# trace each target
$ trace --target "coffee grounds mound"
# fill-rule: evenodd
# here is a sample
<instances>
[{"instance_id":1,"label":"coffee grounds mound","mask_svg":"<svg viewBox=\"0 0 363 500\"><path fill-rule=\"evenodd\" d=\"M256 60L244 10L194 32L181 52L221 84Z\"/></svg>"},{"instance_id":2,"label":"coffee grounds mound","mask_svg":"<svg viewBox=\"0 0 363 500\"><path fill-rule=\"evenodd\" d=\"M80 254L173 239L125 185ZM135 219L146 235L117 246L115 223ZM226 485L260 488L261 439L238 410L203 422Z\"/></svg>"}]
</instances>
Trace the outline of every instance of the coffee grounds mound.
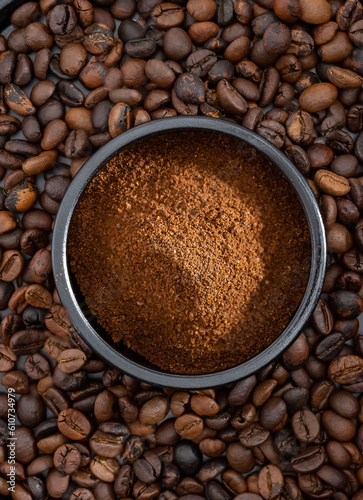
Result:
<instances>
[{"instance_id":1,"label":"coffee grounds mound","mask_svg":"<svg viewBox=\"0 0 363 500\"><path fill-rule=\"evenodd\" d=\"M294 192L279 170L260 153L242 141L215 133L183 131L156 137L122 151L97 174L86 189L76 209L72 223L69 242L70 263L86 302L99 323L112 337L115 342L121 341L155 365L172 373L197 374L213 372L232 367L257 355L275 340L289 323L303 296L309 276L311 249L308 225L302 208Z\"/></svg>"}]
</instances>

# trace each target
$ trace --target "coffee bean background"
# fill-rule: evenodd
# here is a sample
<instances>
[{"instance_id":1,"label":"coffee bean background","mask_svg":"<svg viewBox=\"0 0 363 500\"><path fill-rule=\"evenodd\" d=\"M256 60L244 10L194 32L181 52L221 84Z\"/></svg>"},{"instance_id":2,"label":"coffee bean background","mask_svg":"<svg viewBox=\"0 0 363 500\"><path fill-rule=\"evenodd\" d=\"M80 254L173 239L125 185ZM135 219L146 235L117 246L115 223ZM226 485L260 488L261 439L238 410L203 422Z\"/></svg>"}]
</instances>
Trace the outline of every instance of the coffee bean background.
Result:
<instances>
[{"instance_id":1,"label":"coffee bean background","mask_svg":"<svg viewBox=\"0 0 363 500\"><path fill-rule=\"evenodd\" d=\"M18 500L68 499L97 500L132 498L143 500L228 500L363 499L363 336L358 321L363 308L363 10L359 0L178 0L172 3L155 0L42 1L24 3L11 13L11 25L0 36L0 296L1 323L0 328L0 497ZM310 322L292 346L279 359L254 376L226 387L197 391L181 391L155 387L108 366L93 353L75 331L55 289L51 266L51 233L58 208L73 177L94 151L116 136L147 121L179 115L201 115L234 121L256 132L282 150L307 179L319 203L326 228L329 262L322 296ZM7 407L6 389L16 390L16 492L8 492Z\"/></svg>"}]
</instances>

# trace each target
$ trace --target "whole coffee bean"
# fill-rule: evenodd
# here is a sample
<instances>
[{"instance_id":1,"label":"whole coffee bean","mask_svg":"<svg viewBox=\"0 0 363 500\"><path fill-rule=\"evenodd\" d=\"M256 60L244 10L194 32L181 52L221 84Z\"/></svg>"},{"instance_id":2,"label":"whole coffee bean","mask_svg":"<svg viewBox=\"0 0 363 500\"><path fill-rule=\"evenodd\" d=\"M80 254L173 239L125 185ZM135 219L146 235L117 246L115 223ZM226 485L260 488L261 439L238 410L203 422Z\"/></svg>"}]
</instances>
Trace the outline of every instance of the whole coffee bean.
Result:
<instances>
[{"instance_id":1,"label":"whole coffee bean","mask_svg":"<svg viewBox=\"0 0 363 500\"><path fill-rule=\"evenodd\" d=\"M336 357L340 352L343 346L345 340L343 336L339 333L331 333L330 335L320 340L315 344L314 349L314 353L317 358L322 361L330 361Z\"/></svg>"},{"instance_id":2,"label":"whole coffee bean","mask_svg":"<svg viewBox=\"0 0 363 500\"><path fill-rule=\"evenodd\" d=\"M6 282L10 282L17 278L21 273L23 269L24 265L24 258L18 250L8 250L3 253L2 258L0 262L0 279Z\"/></svg>"},{"instance_id":3,"label":"whole coffee bean","mask_svg":"<svg viewBox=\"0 0 363 500\"><path fill-rule=\"evenodd\" d=\"M28 356L24 363L24 369L29 378L33 380L39 380L44 377L48 376L50 373L50 368L48 360L43 356L39 353L35 353Z\"/></svg>"},{"instance_id":4,"label":"whole coffee bean","mask_svg":"<svg viewBox=\"0 0 363 500\"><path fill-rule=\"evenodd\" d=\"M49 48L43 48L36 53L34 60L33 68L34 72L34 76L40 80L43 81L46 79L46 75L48 70L51 55L50 50Z\"/></svg>"},{"instance_id":5,"label":"whole coffee bean","mask_svg":"<svg viewBox=\"0 0 363 500\"><path fill-rule=\"evenodd\" d=\"M89 467L93 475L105 482L114 482L120 468L119 464L115 459L111 458L106 458L96 455L92 460Z\"/></svg>"},{"instance_id":6,"label":"whole coffee bean","mask_svg":"<svg viewBox=\"0 0 363 500\"><path fill-rule=\"evenodd\" d=\"M47 179L44 188L44 192L53 200L57 202L61 202L64 196L66 191L70 184L71 180L70 178L63 175L53 175Z\"/></svg>"},{"instance_id":7,"label":"whole coffee bean","mask_svg":"<svg viewBox=\"0 0 363 500\"><path fill-rule=\"evenodd\" d=\"M328 335L332 331L334 323L334 319L331 311L328 305L324 300L320 299L316 308L313 314L312 321L314 327L318 333L324 335Z\"/></svg>"},{"instance_id":8,"label":"whole coffee bean","mask_svg":"<svg viewBox=\"0 0 363 500\"><path fill-rule=\"evenodd\" d=\"M85 29L82 43L86 50L96 55L100 55L109 50L113 47L114 43L114 39L112 31L106 25L94 23Z\"/></svg>"},{"instance_id":9,"label":"whole coffee bean","mask_svg":"<svg viewBox=\"0 0 363 500\"><path fill-rule=\"evenodd\" d=\"M252 448L256 446L259 446L265 442L269 436L269 432L262 427L258 424L252 424L252 425L240 431L239 437L241 444L247 448Z\"/></svg>"},{"instance_id":10,"label":"whole coffee bean","mask_svg":"<svg viewBox=\"0 0 363 500\"><path fill-rule=\"evenodd\" d=\"M199 77L202 77L208 74L209 71L217 61L217 57L213 51L205 49L201 50L191 54L187 59L186 64L187 70L192 73ZM146 69L147 68L148 64L147 62Z\"/></svg>"},{"instance_id":11,"label":"whole coffee bean","mask_svg":"<svg viewBox=\"0 0 363 500\"><path fill-rule=\"evenodd\" d=\"M32 330L20 330L14 334L11 338L9 345L15 354L20 355L31 354L39 351L43 346L45 341L48 336L49 332L46 330L38 330L34 329Z\"/></svg>"},{"instance_id":12,"label":"whole coffee bean","mask_svg":"<svg viewBox=\"0 0 363 500\"><path fill-rule=\"evenodd\" d=\"M80 440L88 436L91 430L91 426L90 423L85 415L79 411L69 408L60 412L58 416L58 427L60 431L64 436L76 441Z\"/></svg>"},{"instance_id":13,"label":"whole coffee bean","mask_svg":"<svg viewBox=\"0 0 363 500\"><path fill-rule=\"evenodd\" d=\"M0 364L1 372L6 372L10 371L14 368L14 364L17 360L17 356L12 350L10 347L3 345L5 344L0 344Z\"/></svg>"},{"instance_id":14,"label":"whole coffee bean","mask_svg":"<svg viewBox=\"0 0 363 500\"><path fill-rule=\"evenodd\" d=\"M232 114L239 115L243 115L247 110L247 104L245 100L239 93L225 78L218 83L217 88L217 95L220 103L224 110Z\"/></svg>"},{"instance_id":15,"label":"whole coffee bean","mask_svg":"<svg viewBox=\"0 0 363 500\"><path fill-rule=\"evenodd\" d=\"M273 144L275 147L280 148L283 146L286 134L285 129L282 124L274 120L263 120L256 126L256 132L263 137Z\"/></svg>"},{"instance_id":16,"label":"whole coffee bean","mask_svg":"<svg viewBox=\"0 0 363 500\"><path fill-rule=\"evenodd\" d=\"M291 33L289 29L286 25L278 21L270 23L267 28L264 32L263 37L264 47L267 52L271 54L275 54L279 55L285 53L289 47L291 43Z\"/></svg>"},{"instance_id":17,"label":"whole coffee bean","mask_svg":"<svg viewBox=\"0 0 363 500\"><path fill-rule=\"evenodd\" d=\"M64 474L71 474L76 471L79 467L81 462L81 455L75 445L67 443L59 447L55 452L53 459L54 465L58 471Z\"/></svg>"},{"instance_id":18,"label":"whole coffee bean","mask_svg":"<svg viewBox=\"0 0 363 500\"><path fill-rule=\"evenodd\" d=\"M26 159L20 156L9 153L3 149L1 150L0 151L0 163L1 169L7 168L11 170L19 170L21 167L22 162Z\"/></svg>"},{"instance_id":19,"label":"whole coffee bean","mask_svg":"<svg viewBox=\"0 0 363 500\"><path fill-rule=\"evenodd\" d=\"M24 212L30 209L34 205L37 200L39 193L37 187L33 183L27 182L22 182L13 188L8 194L5 203L6 208L14 212Z\"/></svg>"},{"instance_id":20,"label":"whole coffee bean","mask_svg":"<svg viewBox=\"0 0 363 500\"><path fill-rule=\"evenodd\" d=\"M338 318L343 319L353 319L361 313L363 309L363 304L362 300L359 295L353 292L347 290L334 292L331 296L329 302L333 312Z\"/></svg>"},{"instance_id":21,"label":"whole coffee bean","mask_svg":"<svg viewBox=\"0 0 363 500\"><path fill-rule=\"evenodd\" d=\"M309 400L309 392L306 388L300 387L293 387L282 394L282 399L286 402L287 408L290 413L294 413L300 410L305 407Z\"/></svg>"},{"instance_id":22,"label":"whole coffee bean","mask_svg":"<svg viewBox=\"0 0 363 500\"><path fill-rule=\"evenodd\" d=\"M145 31L145 26L141 23L135 20L131 19L126 19L120 23L118 30L118 35L121 40L125 43L130 42L128 41L142 39L145 35L146 29Z\"/></svg>"},{"instance_id":23,"label":"whole coffee bean","mask_svg":"<svg viewBox=\"0 0 363 500\"><path fill-rule=\"evenodd\" d=\"M156 51L157 45L155 41L150 38L145 38L143 39L138 39L127 42L125 46L125 52L131 57L144 59L142 58L150 57Z\"/></svg>"},{"instance_id":24,"label":"whole coffee bean","mask_svg":"<svg viewBox=\"0 0 363 500\"><path fill-rule=\"evenodd\" d=\"M13 11L10 20L11 24L19 28L25 27L32 22L36 21L40 15L40 11L38 3L34 2L26 2Z\"/></svg>"},{"instance_id":25,"label":"whole coffee bean","mask_svg":"<svg viewBox=\"0 0 363 500\"><path fill-rule=\"evenodd\" d=\"M85 98L83 93L77 86L70 82L65 80L59 80L56 85L56 92L60 100L66 105L72 108L82 106Z\"/></svg>"},{"instance_id":26,"label":"whole coffee bean","mask_svg":"<svg viewBox=\"0 0 363 500\"><path fill-rule=\"evenodd\" d=\"M161 474L161 462L159 458L154 453L150 451L146 451L143 456L143 457L136 460L133 465L133 470L136 476L139 480L149 484L155 482Z\"/></svg>"},{"instance_id":27,"label":"whole coffee bean","mask_svg":"<svg viewBox=\"0 0 363 500\"><path fill-rule=\"evenodd\" d=\"M25 42L32 50L36 51L45 48L51 48L53 41L53 37L50 33L48 26L40 22L34 22L25 27Z\"/></svg>"},{"instance_id":28,"label":"whole coffee bean","mask_svg":"<svg viewBox=\"0 0 363 500\"><path fill-rule=\"evenodd\" d=\"M26 375L18 370L13 370L6 373L2 376L1 380L1 384L7 389L14 389L14 392L18 394L27 394L29 391L29 381Z\"/></svg>"},{"instance_id":29,"label":"whole coffee bean","mask_svg":"<svg viewBox=\"0 0 363 500\"><path fill-rule=\"evenodd\" d=\"M360 217L358 209L354 203L349 200L345 200L343 197L337 200L338 217L338 221L347 226L355 224L359 221L359 217Z\"/></svg>"},{"instance_id":30,"label":"whole coffee bean","mask_svg":"<svg viewBox=\"0 0 363 500\"><path fill-rule=\"evenodd\" d=\"M16 65L16 55L14 51L4 51L0 56L0 83L4 85L10 84L12 80L13 75Z\"/></svg>"},{"instance_id":31,"label":"whole coffee bean","mask_svg":"<svg viewBox=\"0 0 363 500\"><path fill-rule=\"evenodd\" d=\"M20 88L20 87L14 84L9 84L5 86L4 95L6 103L11 110L18 114L24 116L31 115L35 113L35 109L31 102L24 92Z\"/></svg>"},{"instance_id":32,"label":"whole coffee bean","mask_svg":"<svg viewBox=\"0 0 363 500\"><path fill-rule=\"evenodd\" d=\"M24 54L18 54L16 67L13 78L13 82L20 87L26 85L31 81L33 74L33 65L32 61L28 55Z\"/></svg>"},{"instance_id":33,"label":"whole coffee bean","mask_svg":"<svg viewBox=\"0 0 363 500\"><path fill-rule=\"evenodd\" d=\"M33 383L30 387L30 393L21 395L21 396L17 402L17 416L20 422L26 427L34 428L41 422L45 419L45 406L42 399L37 392L36 387Z\"/></svg>"},{"instance_id":34,"label":"whole coffee bean","mask_svg":"<svg viewBox=\"0 0 363 500\"><path fill-rule=\"evenodd\" d=\"M132 120L131 109L126 103L119 102L113 106L110 112L108 120L108 126L111 136L115 137L128 130L131 128Z\"/></svg>"},{"instance_id":35,"label":"whole coffee bean","mask_svg":"<svg viewBox=\"0 0 363 500\"><path fill-rule=\"evenodd\" d=\"M256 36L261 38L265 35L264 34L269 26L271 24L278 21L278 19L274 12L270 11L267 11L260 14L253 19L251 24L253 32Z\"/></svg>"},{"instance_id":36,"label":"whole coffee bean","mask_svg":"<svg viewBox=\"0 0 363 500\"><path fill-rule=\"evenodd\" d=\"M44 127L53 120L59 119L62 120L65 115L65 109L63 104L57 99L51 98L44 104L38 108L37 114L37 118L41 126Z\"/></svg>"},{"instance_id":37,"label":"whole coffee bean","mask_svg":"<svg viewBox=\"0 0 363 500\"><path fill-rule=\"evenodd\" d=\"M98 454L107 458L113 458L122 453L124 446L123 447L124 439L122 436L116 436L112 434L108 434L100 431L96 431L90 439L90 446L93 451Z\"/></svg>"},{"instance_id":38,"label":"whole coffee bean","mask_svg":"<svg viewBox=\"0 0 363 500\"><path fill-rule=\"evenodd\" d=\"M175 91L177 95L180 100L186 103L195 104L201 104L205 99L205 89L204 85L201 80L197 76L192 73L186 73L179 76L175 83Z\"/></svg>"},{"instance_id":39,"label":"whole coffee bean","mask_svg":"<svg viewBox=\"0 0 363 500\"><path fill-rule=\"evenodd\" d=\"M302 109L307 112L314 113L323 109L327 108L333 104L336 99L338 95L337 88L333 85L329 83L318 83L311 86L302 92L299 99L299 103Z\"/></svg>"},{"instance_id":40,"label":"whole coffee bean","mask_svg":"<svg viewBox=\"0 0 363 500\"><path fill-rule=\"evenodd\" d=\"M70 476L61 474L63 473L54 468L49 471L46 478L46 487L49 494L57 498L59 498L67 491L70 478Z\"/></svg>"},{"instance_id":41,"label":"whole coffee bean","mask_svg":"<svg viewBox=\"0 0 363 500\"><path fill-rule=\"evenodd\" d=\"M64 35L72 32L76 25L77 21L76 13L72 6L68 5L56 5L47 15L47 23L53 34L58 35Z\"/></svg>"},{"instance_id":42,"label":"whole coffee bean","mask_svg":"<svg viewBox=\"0 0 363 500\"><path fill-rule=\"evenodd\" d=\"M291 114L286 123L286 128L287 134L292 140L300 145L304 146L312 143L316 135L313 122L311 116L307 113L303 111L299 111Z\"/></svg>"},{"instance_id":43,"label":"whole coffee bean","mask_svg":"<svg viewBox=\"0 0 363 500\"><path fill-rule=\"evenodd\" d=\"M352 384L358 382L362 378L363 374L363 359L358 356L354 355L348 355L337 358L330 363L328 370L329 375L332 381L339 383L343 385L348 384Z\"/></svg>"},{"instance_id":44,"label":"whole coffee bean","mask_svg":"<svg viewBox=\"0 0 363 500\"><path fill-rule=\"evenodd\" d=\"M88 156L91 148L87 133L87 132L81 129L76 130L72 130L67 137L65 143L65 154L67 158L74 159L79 159Z\"/></svg>"},{"instance_id":45,"label":"whole coffee bean","mask_svg":"<svg viewBox=\"0 0 363 500\"><path fill-rule=\"evenodd\" d=\"M313 472L320 468L323 464L325 460L325 456L324 449L320 446L310 446L298 454L297 456L293 457L291 462L293 468L296 472L305 474Z\"/></svg>"},{"instance_id":46,"label":"whole coffee bean","mask_svg":"<svg viewBox=\"0 0 363 500\"><path fill-rule=\"evenodd\" d=\"M157 5L153 10L151 14L151 17L158 27L166 29L172 28L178 26L183 22L184 18L184 12L180 6L176 4L169 2L164 2Z\"/></svg>"},{"instance_id":47,"label":"whole coffee bean","mask_svg":"<svg viewBox=\"0 0 363 500\"><path fill-rule=\"evenodd\" d=\"M274 465L268 465L263 467L258 476L258 487L261 494L263 498L268 499L272 499L278 497L282 491L284 486L284 479L280 469Z\"/></svg>"},{"instance_id":48,"label":"whole coffee bean","mask_svg":"<svg viewBox=\"0 0 363 500\"><path fill-rule=\"evenodd\" d=\"M335 196L342 196L350 191L350 187L349 182L346 178L329 171L322 169L315 174L314 181L321 190L326 193Z\"/></svg>"},{"instance_id":49,"label":"whole coffee bean","mask_svg":"<svg viewBox=\"0 0 363 500\"><path fill-rule=\"evenodd\" d=\"M65 373L73 373L81 369L87 360L87 358L84 352L78 349L68 349L63 351L57 359L58 366L61 371Z\"/></svg>"},{"instance_id":50,"label":"whole coffee bean","mask_svg":"<svg viewBox=\"0 0 363 500\"><path fill-rule=\"evenodd\" d=\"M187 439L194 439L198 437L202 433L204 425L202 419L196 415L186 413L177 418L175 422L175 429L178 434L183 437Z\"/></svg>"},{"instance_id":51,"label":"whole coffee bean","mask_svg":"<svg viewBox=\"0 0 363 500\"><path fill-rule=\"evenodd\" d=\"M353 418L358 415L359 411L359 407L357 399L350 393L346 391L337 391L331 395L329 401L331 406L333 410L341 416L347 418Z\"/></svg>"},{"instance_id":52,"label":"whole coffee bean","mask_svg":"<svg viewBox=\"0 0 363 500\"><path fill-rule=\"evenodd\" d=\"M42 134L39 122L37 120L34 116L28 116L23 119L22 124L22 131L27 141L38 143L41 139L42 138Z\"/></svg>"},{"instance_id":53,"label":"whole coffee bean","mask_svg":"<svg viewBox=\"0 0 363 500\"><path fill-rule=\"evenodd\" d=\"M280 398L272 397L263 405L261 409L260 420L261 424L265 429L272 430L277 430L283 425L286 420L287 416L287 409L286 404L284 400Z\"/></svg>"},{"instance_id":54,"label":"whole coffee bean","mask_svg":"<svg viewBox=\"0 0 363 500\"><path fill-rule=\"evenodd\" d=\"M79 79L84 86L88 88L93 89L99 86L104 84L108 73L108 68L94 56L93 56L83 68L79 75ZM76 67L68 71L76 71ZM125 81L126 84L126 78Z\"/></svg>"},{"instance_id":55,"label":"whole coffee bean","mask_svg":"<svg viewBox=\"0 0 363 500\"><path fill-rule=\"evenodd\" d=\"M326 410L322 416L322 423L329 436L339 441L349 441L354 436L356 429L355 424L349 419L342 417L336 413L332 410Z\"/></svg>"},{"instance_id":56,"label":"whole coffee bean","mask_svg":"<svg viewBox=\"0 0 363 500\"><path fill-rule=\"evenodd\" d=\"M170 59L176 61L181 61L187 58L192 51L192 41L189 35L182 28L174 27L166 31L163 41L163 47L165 55Z\"/></svg>"},{"instance_id":57,"label":"whole coffee bean","mask_svg":"<svg viewBox=\"0 0 363 500\"><path fill-rule=\"evenodd\" d=\"M305 408L295 413L292 417L292 429L297 439L302 443L312 443L316 439L318 435L320 430L320 426L318 421L315 415L309 409Z\"/></svg>"},{"instance_id":58,"label":"whole coffee bean","mask_svg":"<svg viewBox=\"0 0 363 500\"><path fill-rule=\"evenodd\" d=\"M23 232L20 239L20 244L22 251L28 255L32 256L41 249L45 248L48 243L48 238L46 233L41 229L34 228L36 229L29 229Z\"/></svg>"},{"instance_id":59,"label":"whole coffee bean","mask_svg":"<svg viewBox=\"0 0 363 500\"><path fill-rule=\"evenodd\" d=\"M182 441L176 445L174 449L174 460L173 460L175 464L183 475L190 476L197 474L202 464L202 455L197 445L189 441Z\"/></svg>"},{"instance_id":60,"label":"whole coffee bean","mask_svg":"<svg viewBox=\"0 0 363 500\"><path fill-rule=\"evenodd\" d=\"M362 5L358 2L353 1L349 2L345 2L344 6L340 7L337 13L336 18L339 28L344 31L348 30L352 24L361 19L362 15Z\"/></svg>"}]
</instances>

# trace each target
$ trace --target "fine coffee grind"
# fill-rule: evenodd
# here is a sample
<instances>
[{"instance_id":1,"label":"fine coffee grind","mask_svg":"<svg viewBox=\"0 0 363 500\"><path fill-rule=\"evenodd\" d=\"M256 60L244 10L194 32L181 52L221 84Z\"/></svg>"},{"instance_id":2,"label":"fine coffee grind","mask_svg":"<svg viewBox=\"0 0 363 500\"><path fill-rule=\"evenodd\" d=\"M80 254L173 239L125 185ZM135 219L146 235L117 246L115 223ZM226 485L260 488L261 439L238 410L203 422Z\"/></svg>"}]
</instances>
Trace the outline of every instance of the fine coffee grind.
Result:
<instances>
[{"instance_id":1,"label":"fine coffee grind","mask_svg":"<svg viewBox=\"0 0 363 500\"><path fill-rule=\"evenodd\" d=\"M250 146L236 139L215 133L185 131L156 137L121 152L98 173L86 189L76 209L72 223L69 241L70 263L86 302L99 323L116 342L121 341L159 367L174 373L199 374L217 371L234 366L255 356L275 340L288 324L302 299L309 276L311 252L309 229L303 210L294 191L277 168L263 155Z\"/></svg>"}]
</instances>

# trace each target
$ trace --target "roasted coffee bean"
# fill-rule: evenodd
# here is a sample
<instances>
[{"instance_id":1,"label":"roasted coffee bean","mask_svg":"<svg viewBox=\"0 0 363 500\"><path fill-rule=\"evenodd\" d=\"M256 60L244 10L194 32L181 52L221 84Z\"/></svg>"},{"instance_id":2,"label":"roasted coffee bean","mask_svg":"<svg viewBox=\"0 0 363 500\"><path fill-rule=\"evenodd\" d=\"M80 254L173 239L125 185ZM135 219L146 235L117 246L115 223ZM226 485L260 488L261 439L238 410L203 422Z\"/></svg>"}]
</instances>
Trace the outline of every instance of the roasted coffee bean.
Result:
<instances>
[{"instance_id":1,"label":"roasted coffee bean","mask_svg":"<svg viewBox=\"0 0 363 500\"><path fill-rule=\"evenodd\" d=\"M71 474L78 470L81 462L81 455L75 445L69 444L68 443L59 447L55 452L53 459L54 465L58 470L64 474Z\"/></svg>"},{"instance_id":2,"label":"roasted coffee bean","mask_svg":"<svg viewBox=\"0 0 363 500\"><path fill-rule=\"evenodd\" d=\"M20 88L18 85L12 83L5 86L4 93L5 101L8 107L14 112L23 116L31 115L35 113L35 109L31 102L24 92Z\"/></svg>"},{"instance_id":3,"label":"roasted coffee bean","mask_svg":"<svg viewBox=\"0 0 363 500\"><path fill-rule=\"evenodd\" d=\"M35 353L28 356L25 361L24 365L24 369L29 378L33 380L39 380L44 377L48 376L50 373L50 367L48 362L46 358L39 353Z\"/></svg>"},{"instance_id":4,"label":"roasted coffee bean","mask_svg":"<svg viewBox=\"0 0 363 500\"><path fill-rule=\"evenodd\" d=\"M150 452L145 452L142 459L140 458L135 461L133 465L133 469L134 473L139 480L149 484L155 482L161 474L161 462L159 458L153 452L149 451Z\"/></svg>"},{"instance_id":5,"label":"roasted coffee bean","mask_svg":"<svg viewBox=\"0 0 363 500\"><path fill-rule=\"evenodd\" d=\"M49 332L46 330L38 330L34 329L32 330L20 330L11 337L9 345L13 351L16 355L20 355L31 354L37 352L42 348L47 337Z\"/></svg>"},{"instance_id":6,"label":"roasted coffee bean","mask_svg":"<svg viewBox=\"0 0 363 500\"><path fill-rule=\"evenodd\" d=\"M179 76L175 83L175 91L178 97L182 101L186 103L195 104L201 104L205 99L205 88L200 78L192 73L186 73Z\"/></svg>"},{"instance_id":7,"label":"roasted coffee bean","mask_svg":"<svg viewBox=\"0 0 363 500\"><path fill-rule=\"evenodd\" d=\"M329 302L331 306L333 311L339 319L353 319L361 313L363 309L363 305L362 300L359 295L353 292L345 290L346 291L338 291L331 295Z\"/></svg>"},{"instance_id":8,"label":"roasted coffee bean","mask_svg":"<svg viewBox=\"0 0 363 500\"><path fill-rule=\"evenodd\" d=\"M312 320L312 324L318 333L324 335L328 335L332 331L334 323L334 319L331 311L328 305L324 300L320 299L316 308L313 314Z\"/></svg>"},{"instance_id":9,"label":"roasted coffee bean","mask_svg":"<svg viewBox=\"0 0 363 500\"><path fill-rule=\"evenodd\" d=\"M350 420L339 415L332 410L326 410L322 416L322 423L325 429L331 438L335 439L339 441L349 441L354 436L356 428L355 424Z\"/></svg>"},{"instance_id":10,"label":"roasted coffee bean","mask_svg":"<svg viewBox=\"0 0 363 500\"><path fill-rule=\"evenodd\" d=\"M34 228L36 229L29 229L23 232L20 239L20 244L22 251L28 255L32 256L41 249L45 248L48 243L48 238L46 232L41 229Z\"/></svg>"},{"instance_id":11,"label":"roasted coffee bean","mask_svg":"<svg viewBox=\"0 0 363 500\"><path fill-rule=\"evenodd\" d=\"M23 119L22 124L22 131L24 135L27 140L28 141L36 143L39 143L42 137L42 134L39 122L37 120L34 116L28 116Z\"/></svg>"},{"instance_id":12,"label":"roasted coffee bean","mask_svg":"<svg viewBox=\"0 0 363 500\"><path fill-rule=\"evenodd\" d=\"M9 388L18 394L27 394L29 391L29 381L25 373L15 370L13 370L6 373L2 376L1 381L1 385L5 387L8 391Z\"/></svg>"},{"instance_id":13,"label":"roasted coffee bean","mask_svg":"<svg viewBox=\"0 0 363 500\"><path fill-rule=\"evenodd\" d=\"M274 120L263 120L256 126L256 132L270 142L276 147L280 149L283 146L286 134L285 129L282 124Z\"/></svg>"},{"instance_id":14,"label":"roasted coffee bean","mask_svg":"<svg viewBox=\"0 0 363 500\"><path fill-rule=\"evenodd\" d=\"M211 68L208 73L208 79L210 87L213 88L217 87L218 83L223 80L227 80L228 82L232 81L235 72L233 64L229 61L225 60L219 60Z\"/></svg>"},{"instance_id":15,"label":"roasted coffee bean","mask_svg":"<svg viewBox=\"0 0 363 500\"><path fill-rule=\"evenodd\" d=\"M58 427L60 431L64 436L76 441L80 440L88 436L91 430L91 426L86 416L79 411L69 408L60 412L58 416Z\"/></svg>"},{"instance_id":16,"label":"roasted coffee bean","mask_svg":"<svg viewBox=\"0 0 363 500\"><path fill-rule=\"evenodd\" d=\"M67 158L74 159L79 159L88 156L91 150L90 143L88 137L87 132L81 129L76 130L72 130L68 135L65 141L65 154Z\"/></svg>"},{"instance_id":17,"label":"roasted coffee bean","mask_svg":"<svg viewBox=\"0 0 363 500\"><path fill-rule=\"evenodd\" d=\"M340 352L343 346L345 340L343 336L339 333L333 333L328 336L317 342L314 347L314 353L317 358L322 361L330 361L336 357Z\"/></svg>"},{"instance_id":18,"label":"roasted coffee bean","mask_svg":"<svg viewBox=\"0 0 363 500\"><path fill-rule=\"evenodd\" d=\"M58 96L61 101L66 105L70 107L77 107L82 106L85 98L83 93L77 86L70 82L65 80L59 80L56 85L55 89Z\"/></svg>"},{"instance_id":19,"label":"roasted coffee bean","mask_svg":"<svg viewBox=\"0 0 363 500\"><path fill-rule=\"evenodd\" d=\"M17 403L17 415L19 420L24 426L32 428L36 427L39 424L45 419L45 407L42 399L37 392L36 387L33 383L30 387L30 393L21 395Z\"/></svg>"},{"instance_id":20,"label":"roasted coffee bean","mask_svg":"<svg viewBox=\"0 0 363 500\"><path fill-rule=\"evenodd\" d=\"M325 456L323 448L319 446L310 446L303 451L299 453L296 457L293 457L292 461L292 466L295 472L306 474L313 472L320 468L324 464Z\"/></svg>"},{"instance_id":21,"label":"roasted coffee bean","mask_svg":"<svg viewBox=\"0 0 363 500\"><path fill-rule=\"evenodd\" d=\"M363 375L363 360L359 356L353 355L348 355L337 358L330 363L328 370L329 375L333 382L339 383L343 385L356 383L360 381Z\"/></svg>"},{"instance_id":22,"label":"roasted coffee bean","mask_svg":"<svg viewBox=\"0 0 363 500\"><path fill-rule=\"evenodd\" d=\"M78 349L65 349L60 355L57 359L58 366L61 371L65 373L73 373L80 370L86 362L87 358L84 352Z\"/></svg>"},{"instance_id":23,"label":"roasted coffee bean","mask_svg":"<svg viewBox=\"0 0 363 500\"><path fill-rule=\"evenodd\" d=\"M18 54L17 59L17 63L13 78L13 82L17 85L21 87L27 85L31 81L33 74L33 65L32 61L28 55L24 54Z\"/></svg>"},{"instance_id":24,"label":"roasted coffee bean","mask_svg":"<svg viewBox=\"0 0 363 500\"><path fill-rule=\"evenodd\" d=\"M131 128L132 120L131 108L125 103L119 102L113 106L109 114L108 121L108 126L111 136L115 137L130 129Z\"/></svg>"},{"instance_id":25,"label":"roasted coffee bean","mask_svg":"<svg viewBox=\"0 0 363 500\"><path fill-rule=\"evenodd\" d=\"M309 391L302 387L292 387L282 394L282 399L286 402L287 408L290 413L294 413L300 410L305 407L309 399Z\"/></svg>"},{"instance_id":26,"label":"roasted coffee bean","mask_svg":"<svg viewBox=\"0 0 363 500\"><path fill-rule=\"evenodd\" d=\"M0 83L4 85L10 84L12 80L13 75L16 65L16 55L14 51L4 51L0 56L0 63L1 67L0 72Z\"/></svg>"},{"instance_id":27,"label":"roasted coffee bean","mask_svg":"<svg viewBox=\"0 0 363 500\"><path fill-rule=\"evenodd\" d=\"M198 446L193 443L189 441L182 441L176 445L174 449L174 462L177 467L181 473L187 476L192 476L197 474L202 464L202 455L200 451Z\"/></svg>"},{"instance_id":28,"label":"roasted coffee bean","mask_svg":"<svg viewBox=\"0 0 363 500\"><path fill-rule=\"evenodd\" d=\"M308 444L314 442L318 435L320 430L320 426L315 414L306 408L295 413L292 417L292 429L297 439L302 443Z\"/></svg>"}]
</instances>

